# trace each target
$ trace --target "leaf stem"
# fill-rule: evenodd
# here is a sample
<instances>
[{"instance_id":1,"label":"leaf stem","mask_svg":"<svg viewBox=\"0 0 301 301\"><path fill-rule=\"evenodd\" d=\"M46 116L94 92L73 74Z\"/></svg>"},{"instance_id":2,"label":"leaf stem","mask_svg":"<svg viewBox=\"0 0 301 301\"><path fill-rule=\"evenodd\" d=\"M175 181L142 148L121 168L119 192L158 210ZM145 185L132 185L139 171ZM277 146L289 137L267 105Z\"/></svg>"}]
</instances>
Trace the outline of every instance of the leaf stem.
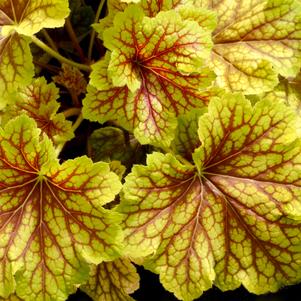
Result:
<instances>
[{"instance_id":1,"label":"leaf stem","mask_svg":"<svg viewBox=\"0 0 301 301\"><path fill-rule=\"evenodd\" d=\"M47 53L55 58L59 61L73 66L81 70L88 72L92 71L91 70L90 66L83 64L77 63L73 61L68 59L57 52L51 48L42 41L35 36L31 36L31 40L39 47L45 51Z\"/></svg>"},{"instance_id":2,"label":"leaf stem","mask_svg":"<svg viewBox=\"0 0 301 301\"><path fill-rule=\"evenodd\" d=\"M95 29L93 28L92 28L90 40L89 44L88 53L88 57L89 61L91 61L93 48L94 42L96 35ZM95 17L94 23L98 23L99 19L103 6L105 2L105 0L100 0L97 11Z\"/></svg>"},{"instance_id":3,"label":"leaf stem","mask_svg":"<svg viewBox=\"0 0 301 301\"><path fill-rule=\"evenodd\" d=\"M78 41L78 39L75 33L72 25L70 19L70 17L68 17L65 22L65 27L70 38L74 47L78 53L82 62L85 62L86 60L83 50L80 45Z\"/></svg>"},{"instance_id":4,"label":"leaf stem","mask_svg":"<svg viewBox=\"0 0 301 301\"><path fill-rule=\"evenodd\" d=\"M72 127L73 132L77 131L76 130L80 125L84 119L82 113L80 113L78 117Z\"/></svg>"},{"instance_id":5,"label":"leaf stem","mask_svg":"<svg viewBox=\"0 0 301 301\"><path fill-rule=\"evenodd\" d=\"M42 29L42 32L45 38L50 46L54 51L58 52L58 49L55 43L49 34L46 29Z\"/></svg>"},{"instance_id":6,"label":"leaf stem","mask_svg":"<svg viewBox=\"0 0 301 301\"><path fill-rule=\"evenodd\" d=\"M64 111L63 113L65 117L66 118L77 115L80 115L81 111L81 109L79 108L77 108L73 107L75 108L70 108Z\"/></svg>"}]
</instances>

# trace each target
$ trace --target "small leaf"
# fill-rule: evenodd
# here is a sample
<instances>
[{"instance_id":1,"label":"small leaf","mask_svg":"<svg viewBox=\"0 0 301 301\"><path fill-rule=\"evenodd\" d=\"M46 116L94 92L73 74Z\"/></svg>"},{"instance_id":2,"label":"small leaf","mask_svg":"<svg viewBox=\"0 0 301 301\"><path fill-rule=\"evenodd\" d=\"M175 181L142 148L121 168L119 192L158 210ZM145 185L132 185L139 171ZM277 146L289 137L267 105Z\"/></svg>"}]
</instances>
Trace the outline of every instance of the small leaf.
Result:
<instances>
[{"instance_id":1,"label":"small leaf","mask_svg":"<svg viewBox=\"0 0 301 301\"><path fill-rule=\"evenodd\" d=\"M277 83L277 73L285 77L294 76L298 73L301 63L301 34L300 30L301 22L301 4L294 0L258 0L254 1L248 0L238 1L224 0L216 2L210 2L207 7L216 12L218 16L218 24L213 34L213 38L214 44L212 57L214 70L217 75L217 84L232 91L241 91L245 94L253 94L272 90Z\"/></svg>"},{"instance_id":2,"label":"small leaf","mask_svg":"<svg viewBox=\"0 0 301 301\"><path fill-rule=\"evenodd\" d=\"M64 26L65 18L69 15L68 0L13 0L15 1L7 0L2 0L0 3L0 28L2 25L2 31L3 35L8 35L14 31L20 34L31 36L38 32L43 28L52 28Z\"/></svg>"},{"instance_id":3,"label":"small leaf","mask_svg":"<svg viewBox=\"0 0 301 301\"><path fill-rule=\"evenodd\" d=\"M149 256L144 263L146 267L160 274L160 280L165 288L171 291L181 300L192 300L198 297L214 283L222 290L233 290L242 284L250 291L257 294L275 291L284 285L292 284L301 280L301 249L300 245L301 233L301 170L301 141L295 130L296 115L281 102L275 103L266 100L258 102L254 108L242 95L225 95L222 99L216 98L210 102L208 112L200 117L198 131L201 145L193 153L194 165L187 161L183 163L171 154L153 153L147 157L147 166L135 165L126 179L119 211L126 215L124 221L126 252L134 256Z\"/></svg>"},{"instance_id":4,"label":"small leaf","mask_svg":"<svg viewBox=\"0 0 301 301\"><path fill-rule=\"evenodd\" d=\"M109 162L113 160L120 160L123 164L128 165L128 161L132 161L134 155L136 155L135 152L138 147L137 142L130 143L128 144L126 143L124 131L118 128L114 127L104 127L94 131L89 139L89 143L91 147L93 161L105 161Z\"/></svg>"},{"instance_id":5,"label":"small leaf","mask_svg":"<svg viewBox=\"0 0 301 301\"><path fill-rule=\"evenodd\" d=\"M59 95L59 91L53 83L47 84L46 80L43 77L36 79L28 86L24 88L20 88L18 93L11 97L11 104L7 109L3 119L7 121L23 113L34 119L37 123L37 125L53 142L58 143L65 142L73 138L74 134L72 130L72 123L66 120L63 113L57 113L60 105L57 101Z\"/></svg>"},{"instance_id":6,"label":"small leaf","mask_svg":"<svg viewBox=\"0 0 301 301\"><path fill-rule=\"evenodd\" d=\"M3 109L7 103L9 94L17 90L19 87L28 85L31 81L34 74L34 66L32 62L32 56L30 51L29 42L28 38L14 34L4 38L1 34L1 22L0 24L0 91L0 95L2 95L0 102L0 109ZM0 12L0 18L1 16L1 10Z\"/></svg>"},{"instance_id":7,"label":"small leaf","mask_svg":"<svg viewBox=\"0 0 301 301\"><path fill-rule=\"evenodd\" d=\"M88 295L92 297L94 301L135 301L129 295L139 288L139 277L133 264L129 260L125 258L121 258L116 260L112 262L104 262L97 266L92 266L90 272L90 277L88 283L82 286L81 289L87 293Z\"/></svg>"},{"instance_id":8,"label":"small leaf","mask_svg":"<svg viewBox=\"0 0 301 301\"><path fill-rule=\"evenodd\" d=\"M192 154L194 150L201 144L197 133L198 125L198 120L201 115L207 111L207 108L197 110L193 110L187 113L178 117L178 125L175 138L171 145L174 151L179 154L188 161L192 161Z\"/></svg>"},{"instance_id":9,"label":"small leaf","mask_svg":"<svg viewBox=\"0 0 301 301\"><path fill-rule=\"evenodd\" d=\"M0 132L0 245L0 295L6 297L11 293L14 286L13 275L15 279L17 296L25 300L66 300L67 296L76 290L76 285L87 280L90 263L97 264L103 261L113 260L119 256L121 236L121 230L119 224L120 217L117 213L105 209L101 206L113 200L121 187L118 177L110 171L107 163L100 163L93 164L86 156L66 161L60 165L51 142L46 136L40 141L40 131L33 120L23 115L9 122Z\"/></svg>"},{"instance_id":10,"label":"small leaf","mask_svg":"<svg viewBox=\"0 0 301 301\"><path fill-rule=\"evenodd\" d=\"M90 87L86 98L83 102L83 113L85 118L103 123L108 120L113 120L128 130L133 131L141 144L151 144L159 146L168 146L173 138L173 133L176 126L175 116L194 107L203 107L208 100L205 90L214 79L214 75L207 67L199 68L203 61L209 55L210 43L210 32L202 29L193 21L182 20L179 14L172 11L159 13L154 19L143 17L143 11L137 6L130 6L125 12L117 15L114 28L107 29L104 34L105 44L113 53L108 52L104 59L92 66L91 80L90 84L95 86L97 90ZM132 22L131 31L127 29ZM121 33L122 39L117 38ZM195 73L189 75L190 71Z\"/></svg>"}]
</instances>

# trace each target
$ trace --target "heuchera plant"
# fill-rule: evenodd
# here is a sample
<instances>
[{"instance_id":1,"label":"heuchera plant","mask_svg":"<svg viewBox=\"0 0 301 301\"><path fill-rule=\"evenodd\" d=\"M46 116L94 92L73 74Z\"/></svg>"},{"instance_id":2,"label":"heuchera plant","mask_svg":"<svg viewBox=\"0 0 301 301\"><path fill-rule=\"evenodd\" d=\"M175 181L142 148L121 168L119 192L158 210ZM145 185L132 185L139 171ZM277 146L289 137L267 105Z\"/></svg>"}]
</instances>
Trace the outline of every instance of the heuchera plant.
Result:
<instances>
[{"instance_id":1,"label":"heuchera plant","mask_svg":"<svg viewBox=\"0 0 301 301\"><path fill-rule=\"evenodd\" d=\"M301 72L301 0L127 0L88 1L72 0L0 0L0 102L1 116L0 139L0 297L4 300L66 300L78 287L97 301L115 301L134 300L130 295L139 287L139 277L134 263L160 275L161 284L180 300L192 301L214 285L223 291L235 289L242 285L251 292L261 295L301 281Z\"/></svg>"}]
</instances>

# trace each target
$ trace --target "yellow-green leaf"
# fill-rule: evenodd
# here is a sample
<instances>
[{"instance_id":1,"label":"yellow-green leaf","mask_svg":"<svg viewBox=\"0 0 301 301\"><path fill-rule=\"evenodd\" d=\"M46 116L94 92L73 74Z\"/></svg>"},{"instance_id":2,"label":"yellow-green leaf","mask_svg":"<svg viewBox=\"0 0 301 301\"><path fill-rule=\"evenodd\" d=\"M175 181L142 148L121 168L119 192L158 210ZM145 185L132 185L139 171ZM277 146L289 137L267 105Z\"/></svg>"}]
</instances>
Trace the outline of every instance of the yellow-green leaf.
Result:
<instances>
[{"instance_id":1,"label":"yellow-green leaf","mask_svg":"<svg viewBox=\"0 0 301 301\"><path fill-rule=\"evenodd\" d=\"M208 8L216 12L218 17L218 24L213 34L213 38L214 44L212 58L212 64L217 75L217 84L232 91L240 91L246 94L253 94L271 90L277 83L277 73L285 77L294 76L298 73L301 63L301 6L299 2L295 0L246 0L240 1L224 0L222 1L204 1Z\"/></svg>"},{"instance_id":2,"label":"yellow-green leaf","mask_svg":"<svg viewBox=\"0 0 301 301\"><path fill-rule=\"evenodd\" d=\"M139 288L139 276L136 271L136 269L129 259L125 258L121 258L111 262L102 263L97 266L92 266L90 272L90 276L87 283L80 288L84 291L96 301L135 301L129 295Z\"/></svg>"},{"instance_id":3,"label":"yellow-green leaf","mask_svg":"<svg viewBox=\"0 0 301 301\"><path fill-rule=\"evenodd\" d=\"M7 123L4 128L0 128L0 196L0 295L5 298L12 292L16 282L16 292L19 297L25 300L66 300L67 296L76 290L76 285L87 280L89 272L89 263L98 264L103 261L113 260L119 256L122 238L119 214L103 208L106 203L111 202L119 191L121 186L118 176L111 172L108 163L99 162L94 164L86 157L82 157L59 164L54 148L50 140L45 136L41 140L40 132L33 119L23 115Z\"/></svg>"},{"instance_id":4,"label":"yellow-green leaf","mask_svg":"<svg viewBox=\"0 0 301 301\"><path fill-rule=\"evenodd\" d=\"M295 113L281 102L276 103L266 100L260 101L253 107L241 94L229 95L211 100L208 111L199 118L198 134L201 145L192 154L194 164L169 154L154 153L148 156L147 166L135 165L126 179L119 209L125 215L124 224L126 251L133 256L148 256L143 265L160 275L160 280L165 288L171 291L181 300L193 300L214 284L223 290L231 290L243 285L251 292L259 294L277 290L284 285L292 284L301 281L301 141L297 134L295 125L296 119Z\"/></svg>"}]
</instances>

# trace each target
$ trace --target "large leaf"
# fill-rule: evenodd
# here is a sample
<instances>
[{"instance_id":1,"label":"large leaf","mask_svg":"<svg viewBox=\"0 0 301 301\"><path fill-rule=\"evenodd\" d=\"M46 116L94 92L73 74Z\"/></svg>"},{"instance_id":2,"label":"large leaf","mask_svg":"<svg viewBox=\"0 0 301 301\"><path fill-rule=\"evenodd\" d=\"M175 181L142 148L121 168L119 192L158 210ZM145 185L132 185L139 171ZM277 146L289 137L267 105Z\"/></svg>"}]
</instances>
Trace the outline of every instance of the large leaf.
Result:
<instances>
[{"instance_id":1,"label":"large leaf","mask_svg":"<svg viewBox=\"0 0 301 301\"><path fill-rule=\"evenodd\" d=\"M0 28L3 27L2 32L5 36L14 31L18 32L20 34L31 36L39 31L43 28L49 28L60 27L64 25L65 19L69 15L68 0L13 0L15 1L7 0L1 0L0 5Z\"/></svg>"},{"instance_id":2,"label":"large leaf","mask_svg":"<svg viewBox=\"0 0 301 301\"><path fill-rule=\"evenodd\" d=\"M0 28L0 92L1 96L0 105L0 110L6 105L7 101L8 93L18 90L16 89L21 86L25 86L30 83L34 74L34 67L32 61L32 56L30 51L28 39L24 37L17 35L16 33L7 37L1 36L1 25ZM1 19L1 12L0 14L0 21Z\"/></svg>"},{"instance_id":3,"label":"large leaf","mask_svg":"<svg viewBox=\"0 0 301 301\"><path fill-rule=\"evenodd\" d=\"M284 285L294 283L301 279L301 229L300 225L301 207L301 154L301 142L295 131L295 114L281 102L259 101L253 109L249 102L240 95L227 95L223 98L210 101L209 111L200 118L198 132L201 144L192 155L196 165L180 162L173 154L154 153L148 156L147 166L136 165L126 179L123 198L119 210L127 215L124 221L127 252L138 257L152 254L145 263L146 267L160 274L160 279L165 288L173 292L179 299L190 300L196 298L214 282L221 290L235 289L242 284L250 291L258 294L276 290Z\"/></svg>"},{"instance_id":4,"label":"large leaf","mask_svg":"<svg viewBox=\"0 0 301 301\"><path fill-rule=\"evenodd\" d=\"M19 89L19 92L10 97L11 103L7 108L3 119L9 120L23 113L36 120L38 127L54 142L59 143L66 142L75 136L72 130L72 123L66 120L63 113L57 113L60 105L57 101L59 95L59 91L53 83L48 84L44 78L39 78L34 80L31 84L26 87Z\"/></svg>"},{"instance_id":5,"label":"large leaf","mask_svg":"<svg viewBox=\"0 0 301 301\"><path fill-rule=\"evenodd\" d=\"M83 111L85 118L102 122L109 120L115 120L126 129L131 130L135 129L134 134L142 144L150 143L161 146L168 146L173 137L173 131L175 127L174 116L193 107L202 107L208 98L203 91L212 81L215 75L208 69L199 67L209 54L210 44L210 32L199 27L196 22L182 20L179 14L172 11L159 13L156 17L151 19L144 16L142 9L137 6L129 6L124 13L119 13L116 17L114 27L105 31L104 36L105 45L112 53L108 52L105 58L92 66L91 80L90 84L94 86L99 90L90 87L86 100L83 101L84 107Z\"/></svg>"},{"instance_id":6,"label":"large leaf","mask_svg":"<svg viewBox=\"0 0 301 301\"><path fill-rule=\"evenodd\" d=\"M213 34L214 48L213 46L212 64L217 75L217 84L230 90L235 91L241 91L246 94L258 93L271 90L276 85L278 73L285 77L291 76L295 76L299 70L301 63L301 26L301 5L295 0L245 0L241 1L223 0L221 1L203 1L205 6L206 5L217 13L219 22Z\"/></svg>"},{"instance_id":7,"label":"large leaf","mask_svg":"<svg viewBox=\"0 0 301 301\"><path fill-rule=\"evenodd\" d=\"M11 293L16 283L16 291L18 296L25 300L65 300L69 294L75 291L75 286L88 278L89 270L89 263L97 264L104 260L113 260L119 255L121 234L118 215L103 208L102 205L113 200L115 195L120 189L121 185L117 175L111 172L107 163L94 163L86 157L81 157L74 160L69 160L60 165L55 155L55 151L50 141L46 136L40 141L40 131L33 120L23 115L8 123L0 132L0 252L0 295L6 297Z\"/></svg>"},{"instance_id":8,"label":"large leaf","mask_svg":"<svg viewBox=\"0 0 301 301\"><path fill-rule=\"evenodd\" d=\"M126 258L121 258L123 259L118 259L112 262L107 262L99 264L101 265L91 267L90 276L89 281L84 285L80 288L93 298L94 301L133 301L134 299L128 295L138 289L139 285L139 275L137 274L135 266Z\"/></svg>"},{"instance_id":9,"label":"large leaf","mask_svg":"<svg viewBox=\"0 0 301 301\"><path fill-rule=\"evenodd\" d=\"M215 29L216 23L215 13L213 11L209 11L203 8L205 5L198 0L142 0L138 2L140 6L143 10L146 16L153 17L161 11L176 10L180 13L183 19L194 20L198 22L200 26L205 27L211 30ZM113 26L113 21L116 14L125 10L127 6L127 4L118 0L108 0L107 3L108 12L107 16L99 21L99 23L93 25L93 26L99 34L99 38L103 38L103 31L109 27Z\"/></svg>"}]
</instances>

